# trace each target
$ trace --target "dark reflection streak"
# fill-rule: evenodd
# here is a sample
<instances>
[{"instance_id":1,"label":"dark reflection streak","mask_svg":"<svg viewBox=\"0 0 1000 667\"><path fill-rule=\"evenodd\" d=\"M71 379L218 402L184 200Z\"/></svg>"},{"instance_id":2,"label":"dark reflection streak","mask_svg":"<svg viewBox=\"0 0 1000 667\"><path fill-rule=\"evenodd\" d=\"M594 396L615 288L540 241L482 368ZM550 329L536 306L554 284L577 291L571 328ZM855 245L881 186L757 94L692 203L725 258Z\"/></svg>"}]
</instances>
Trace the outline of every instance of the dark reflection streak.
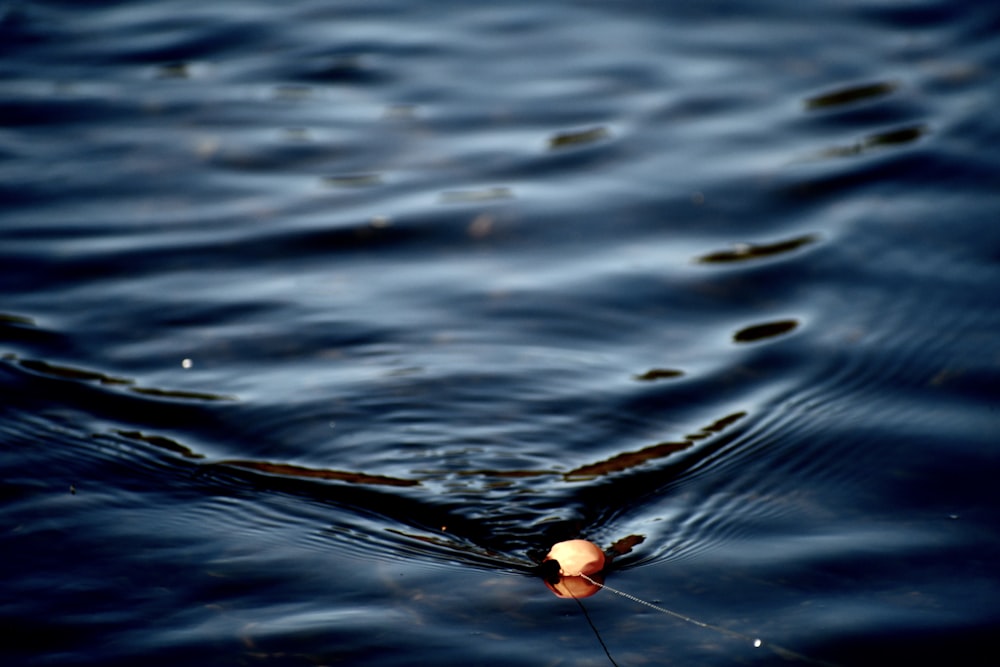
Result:
<instances>
[{"instance_id":1,"label":"dark reflection streak","mask_svg":"<svg viewBox=\"0 0 1000 667\"><path fill-rule=\"evenodd\" d=\"M640 381L651 381L681 377L684 375L684 372L676 369L668 369L654 368L640 375L636 375L633 379Z\"/></svg>"},{"instance_id":2,"label":"dark reflection streak","mask_svg":"<svg viewBox=\"0 0 1000 667\"><path fill-rule=\"evenodd\" d=\"M855 144L827 149L821 153L826 157L846 157L856 155L872 148L899 145L913 142L928 132L928 128L923 125L917 125L895 129L870 135Z\"/></svg>"},{"instance_id":3,"label":"dark reflection streak","mask_svg":"<svg viewBox=\"0 0 1000 667\"><path fill-rule=\"evenodd\" d=\"M568 472L563 473L543 470L511 470L501 471L479 470L461 471L453 474L461 476L475 476L505 478L528 478L532 477L557 476L569 482L588 480L621 472L640 466L646 463L690 448L695 444L724 431L732 425L746 416L747 412L738 412L719 419L697 431L686 435L682 441L658 443L635 451L620 453L604 460L579 466ZM428 474L442 474L432 471L424 471Z\"/></svg>"},{"instance_id":4,"label":"dark reflection streak","mask_svg":"<svg viewBox=\"0 0 1000 667\"><path fill-rule=\"evenodd\" d=\"M238 400L235 396L180 390L167 390L155 388L140 387L132 386L128 390L144 395L162 398L172 398L184 400L217 401L231 401Z\"/></svg>"},{"instance_id":5,"label":"dark reflection streak","mask_svg":"<svg viewBox=\"0 0 1000 667\"><path fill-rule=\"evenodd\" d=\"M44 362L26 365L14 355L6 355L0 359L0 376L13 375L19 387L18 400L22 404L42 412L53 404L79 406L91 417L120 423L131 424L139 428L165 428L172 429L182 423L186 429L208 428L219 429L220 414L218 410L220 403L204 401L173 401L155 400L152 396L120 391L121 383L102 381L106 374L83 370L83 377L76 377L76 369L67 367L70 375L47 372L50 366Z\"/></svg>"},{"instance_id":6,"label":"dark reflection streak","mask_svg":"<svg viewBox=\"0 0 1000 667\"><path fill-rule=\"evenodd\" d=\"M38 346L51 346L50 349L69 349L72 345L63 334L40 327L32 318L6 313L0 313L0 341L11 343L23 343ZM1 356L6 359L12 360L17 358L15 354L8 353Z\"/></svg>"},{"instance_id":7,"label":"dark reflection streak","mask_svg":"<svg viewBox=\"0 0 1000 667\"><path fill-rule=\"evenodd\" d=\"M697 470L700 466L731 446L736 442L741 432L740 428L726 428L724 432L718 434L696 447L691 447L670 457L667 461L654 466L646 466L591 482L578 488L576 495L581 513L581 520L584 526L598 526L613 525L619 518L644 507L648 500L661 498L677 481ZM636 554L616 560L616 566L626 568L642 561L642 555ZM565 538L556 532L560 526L551 529L561 539Z\"/></svg>"},{"instance_id":8,"label":"dark reflection streak","mask_svg":"<svg viewBox=\"0 0 1000 667\"><path fill-rule=\"evenodd\" d=\"M200 464L195 470L196 478L211 485L217 494L221 490L247 485L256 491L271 494L285 494L293 498L330 505L360 517L370 517L381 523L395 524L387 529L403 535L402 526L423 532L423 537L440 536L435 544L447 550L447 558L469 562L466 553L472 545L483 552L508 552L512 546L510 536L496 534L486 522L464 518L462 513L463 505L460 501L430 500L413 494L410 489L381 487L362 484L344 484L307 477L265 473L255 468L238 466L224 462ZM497 563L484 563L480 557L473 564L497 567Z\"/></svg>"},{"instance_id":9,"label":"dark reflection streak","mask_svg":"<svg viewBox=\"0 0 1000 667\"><path fill-rule=\"evenodd\" d=\"M604 461L581 466L563 475L567 481L573 481L591 479L636 467L654 459L663 458L671 454L687 449L693 445L693 441L684 441L680 442L665 442L650 446L637 451L618 454Z\"/></svg>"},{"instance_id":10,"label":"dark reflection streak","mask_svg":"<svg viewBox=\"0 0 1000 667\"><path fill-rule=\"evenodd\" d=\"M35 327L36 323L31 318L7 313L0 312L0 326L11 325L20 325L28 327Z\"/></svg>"},{"instance_id":11,"label":"dark reflection streak","mask_svg":"<svg viewBox=\"0 0 1000 667\"><path fill-rule=\"evenodd\" d=\"M734 334L734 342L745 343L780 336L793 330L798 327L798 322L794 320L781 320L752 326L742 329Z\"/></svg>"},{"instance_id":12,"label":"dark reflection streak","mask_svg":"<svg viewBox=\"0 0 1000 667\"><path fill-rule=\"evenodd\" d=\"M147 443L159 448L170 452L177 453L187 458L198 459L204 458L203 455L195 452L188 447L181 444L172 439L158 435L148 435L139 431L119 430L113 431L123 437Z\"/></svg>"},{"instance_id":13,"label":"dark reflection streak","mask_svg":"<svg viewBox=\"0 0 1000 667\"><path fill-rule=\"evenodd\" d=\"M894 145L898 144L909 143L926 134L927 130L926 126L922 125L914 125L916 126L905 127L868 136L864 139L863 144L866 147Z\"/></svg>"},{"instance_id":14,"label":"dark reflection streak","mask_svg":"<svg viewBox=\"0 0 1000 667\"><path fill-rule=\"evenodd\" d=\"M16 361L19 366L32 372L55 379L83 382L95 382L102 385L127 386L128 390L136 393L159 398L169 398L185 400L210 401L234 401L236 397L225 395L183 390L171 390L148 387L134 386L134 380L127 378L118 377L95 371L53 364L40 360L24 359ZM11 355L7 359L16 360L15 356Z\"/></svg>"},{"instance_id":15,"label":"dark reflection streak","mask_svg":"<svg viewBox=\"0 0 1000 667\"><path fill-rule=\"evenodd\" d=\"M556 149L571 146L592 143L606 138L611 135L605 127L596 127L584 130L560 133L552 136L549 140L549 149Z\"/></svg>"},{"instance_id":16,"label":"dark reflection streak","mask_svg":"<svg viewBox=\"0 0 1000 667\"><path fill-rule=\"evenodd\" d=\"M83 381L87 382L92 381L107 385L129 385L134 382L129 379L110 376L103 373L53 364L39 360L24 359L19 361L20 366L31 371L57 378L63 379Z\"/></svg>"},{"instance_id":17,"label":"dark reflection streak","mask_svg":"<svg viewBox=\"0 0 1000 667\"><path fill-rule=\"evenodd\" d=\"M805 104L808 109L814 109L841 106L856 102L886 95L898 89L898 84L891 82L877 82L877 83L854 86L838 89L805 99Z\"/></svg>"},{"instance_id":18,"label":"dark reflection streak","mask_svg":"<svg viewBox=\"0 0 1000 667\"><path fill-rule=\"evenodd\" d=\"M731 250L713 252L700 257L696 260L701 263L725 263L745 261L776 255L793 251L801 247L819 241L818 235L805 235L794 238L769 244L742 244Z\"/></svg>"},{"instance_id":19,"label":"dark reflection streak","mask_svg":"<svg viewBox=\"0 0 1000 667\"><path fill-rule=\"evenodd\" d=\"M706 438L715 433L719 433L746 416L746 412L739 412L720 419L704 428L700 431L689 435L682 441L660 443L637 451L620 453L606 460L578 467L564 475L567 481L585 480L627 470L690 448L697 442Z\"/></svg>"},{"instance_id":20,"label":"dark reflection streak","mask_svg":"<svg viewBox=\"0 0 1000 667\"><path fill-rule=\"evenodd\" d=\"M232 467L252 470L267 474L287 476L308 479L332 480L365 485L406 487L419 485L420 481L371 474L324 469L317 469L287 464L240 460L227 460L214 463L213 465L225 467Z\"/></svg>"},{"instance_id":21,"label":"dark reflection streak","mask_svg":"<svg viewBox=\"0 0 1000 667\"><path fill-rule=\"evenodd\" d=\"M521 571L535 568L535 563L524 559L514 558L503 552L482 548L475 545L463 545L463 560L476 562L477 564L491 568L496 567L498 563L503 563ZM448 540L434 535L421 535L410 533L397 529L388 528L387 532L430 546L433 551L445 554L454 550L457 546ZM441 529L443 533L447 532L446 526Z\"/></svg>"}]
</instances>

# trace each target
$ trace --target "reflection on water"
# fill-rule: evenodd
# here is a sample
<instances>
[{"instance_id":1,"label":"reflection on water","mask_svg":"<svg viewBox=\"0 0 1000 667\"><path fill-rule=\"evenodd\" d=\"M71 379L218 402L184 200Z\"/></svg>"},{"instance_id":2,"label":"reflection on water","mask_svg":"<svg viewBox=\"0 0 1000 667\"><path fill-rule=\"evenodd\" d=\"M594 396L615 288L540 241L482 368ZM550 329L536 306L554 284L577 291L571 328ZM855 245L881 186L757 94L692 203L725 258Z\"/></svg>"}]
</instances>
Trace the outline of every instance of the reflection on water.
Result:
<instances>
[{"instance_id":1,"label":"reflection on water","mask_svg":"<svg viewBox=\"0 0 1000 667\"><path fill-rule=\"evenodd\" d=\"M971 664L994 664L998 583L995 573L997 344L996 253L997 161L993 156L997 9L981 3L875 7L813 2L808 10L764 4L539 7L510 1L486 6L309 1L213 5L21 3L0 9L0 288L0 554L7 575L3 664L409 664L607 664L578 607L548 594L535 569L553 542L584 536L614 555L606 584L733 633L710 632L607 594L587 599L588 615L617 664L774 664L775 652L755 651L747 636L789 649L785 657L853 665L952 660L960 649Z\"/></svg>"},{"instance_id":2,"label":"reflection on water","mask_svg":"<svg viewBox=\"0 0 1000 667\"><path fill-rule=\"evenodd\" d=\"M846 146L827 149L823 153L823 157L841 157L854 155L873 148L888 146L913 142L926 133L927 127L917 126L894 129L868 136L853 144Z\"/></svg>"},{"instance_id":3,"label":"reflection on water","mask_svg":"<svg viewBox=\"0 0 1000 667\"><path fill-rule=\"evenodd\" d=\"M734 341L742 343L758 341L763 339L777 337L792 331L798 327L798 322L794 320L779 320L781 321L769 322L750 326L737 331L734 335Z\"/></svg>"},{"instance_id":4,"label":"reflection on water","mask_svg":"<svg viewBox=\"0 0 1000 667\"><path fill-rule=\"evenodd\" d=\"M713 252L700 257L698 261L706 263L716 263L739 262L791 252L799 248L818 241L818 237L814 235L805 235L796 238L763 244L742 244L731 250Z\"/></svg>"},{"instance_id":5,"label":"reflection on water","mask_svg":"<svg viewBox=\"0 0 1000 667\"><path fill-rule=\"evenodd\" d=\"M807 98L805 102L807 108L814 109L843 106L884 96L894 92L898 87L897 82L876 82L872 83L848 86Z\"/></svg>"},{"instance_id":6,"label":"reflection on water","mask_svg":"<svg viewBox=\"0 0 1000 667\"><path fill-rule=\"evenodd\" d=\"M606 128L600 127L585 130L564 132L556 134L549 139L549 147L555 149L573 145L591 143L610 137L610 133Z\"/></svg>"},{"instance_id":7,"label":"reflection on water","mask_svg":"<svg viewBox=\"0 0 1000 667\"><path fill-rule=\"evenodd\" d=\"M213 401L236 400L235 397L199 392L136 386L133 380L127 378L117 377L98 372L54 364L39 360L23 359L17 361L20 367L39 374L55 378L88 382L95 382L102 385L119 385L124 386L130 391L141 394L157 397L205 401ZM9 361L17 358L12 355L8 355L5 359Z\"/></svg>"},{"instance_id":8,"label":"reflection on water","mask_svg":"<svg viewBox=\"0 0 1000 667\"><path fill-rule=\"evenodd\" d=\"M742 412L724 417L694 433L687 435L683 441L675 442L664 442L649 446L638 451L618 453L609 459L591 464L585 464L565 474L566 478L570 480L588 479L631 469L657 459L662 459L691 448L696 443L722 431L747 415ZM709 447L707 454L716 448Z\"/></svg>"}]
</instances>

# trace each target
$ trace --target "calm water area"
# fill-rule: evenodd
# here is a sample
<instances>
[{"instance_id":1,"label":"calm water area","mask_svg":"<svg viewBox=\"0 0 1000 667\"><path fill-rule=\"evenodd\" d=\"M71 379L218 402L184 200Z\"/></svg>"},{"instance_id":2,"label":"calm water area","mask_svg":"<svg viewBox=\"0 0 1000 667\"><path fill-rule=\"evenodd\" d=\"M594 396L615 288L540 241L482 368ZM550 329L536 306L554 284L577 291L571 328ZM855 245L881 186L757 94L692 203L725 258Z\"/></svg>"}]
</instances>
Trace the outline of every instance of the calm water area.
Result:
<instances>
[{"instance_id":1,"label":"calm water area","mask_svg":"<svg viewBox=\"0 0 1000 667\"><path fill-rule=\"evenodd\" d=\"M1000 665L1000 85L1000 3L936 0L471 2L383 0L47 1L0 2L0 621L0 664L14 666L467 666ZM556 598L533 570L554 542L579 536L614 552L606 584L713 627L687 622L604 589L583 601Z\"/></svg>"}]
</instances>

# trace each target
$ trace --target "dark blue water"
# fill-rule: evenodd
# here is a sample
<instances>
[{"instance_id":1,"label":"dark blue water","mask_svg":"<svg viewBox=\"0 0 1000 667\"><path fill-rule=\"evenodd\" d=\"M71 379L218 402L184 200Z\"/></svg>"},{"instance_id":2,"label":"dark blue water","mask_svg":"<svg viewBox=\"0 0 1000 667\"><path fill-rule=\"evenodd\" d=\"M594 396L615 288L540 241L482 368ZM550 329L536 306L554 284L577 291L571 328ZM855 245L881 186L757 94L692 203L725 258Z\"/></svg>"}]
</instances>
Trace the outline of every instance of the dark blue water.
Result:
<instances>
[{"instance_id":1,"label":"dark blue water","mask_svg":"<svg viewBox=\"0 0 1000 667\"><path fill-rule=\"evenodd\" d=\"M604 590L584 605L616 665L1000 664L1000 537L1000 294L999 7L980 2L436 3L401 2L22 2L0 5L0 613L3 665L611 665L579 605L553 597L531 570L553 542L576 536L633 549L615 559L607 584L741 636L687 624Z\"/></svg>"}]
</instances>

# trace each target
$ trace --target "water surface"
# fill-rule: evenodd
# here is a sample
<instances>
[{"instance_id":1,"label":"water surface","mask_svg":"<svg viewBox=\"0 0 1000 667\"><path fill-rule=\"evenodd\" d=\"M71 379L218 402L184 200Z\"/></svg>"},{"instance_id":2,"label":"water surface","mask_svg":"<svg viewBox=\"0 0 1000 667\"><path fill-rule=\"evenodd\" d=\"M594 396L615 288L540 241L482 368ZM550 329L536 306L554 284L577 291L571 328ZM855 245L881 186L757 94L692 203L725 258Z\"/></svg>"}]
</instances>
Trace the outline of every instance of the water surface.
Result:
<instances>
[{"instance_id":1,"label":"water surface","mask_svg":"<svg viewBox=\"0 0 1000 667\"><path fill-rule=\"evenodd\" d=\"M995 665L1000 599L997 472L1000 300L1000 163L995 156L999 11L981 3L615 3L291 2L7 3L0 18L0 518L5 665L209 664L611 665L578 604L553 597L530 571L554 541L575 537L633 547L615 560L607 584L766 645L688 624L604 591L584 604L616 664L761 665L818 662L850 666L910 661Z\"/></svg>"}]
</instances>

